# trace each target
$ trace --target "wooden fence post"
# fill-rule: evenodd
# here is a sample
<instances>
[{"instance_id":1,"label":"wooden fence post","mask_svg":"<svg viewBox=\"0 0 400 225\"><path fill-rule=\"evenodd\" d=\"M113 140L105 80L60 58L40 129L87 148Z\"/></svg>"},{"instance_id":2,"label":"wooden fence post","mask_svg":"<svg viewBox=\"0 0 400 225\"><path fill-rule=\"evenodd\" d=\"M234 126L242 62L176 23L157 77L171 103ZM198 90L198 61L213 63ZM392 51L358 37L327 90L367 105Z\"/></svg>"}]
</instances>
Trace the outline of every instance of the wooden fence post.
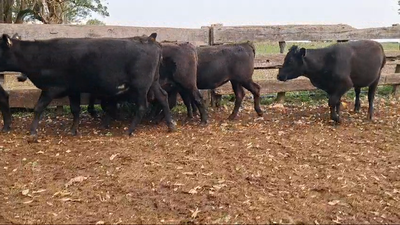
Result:
<instances>
[{"instance_id":1,"label":"wooden fence post","mask_svg":"<svg viewBox=\"0 0 400 225\"><path fill-rule=\"evenodd\" d=\"M285 98L285 92L279 92L277 93L276 102L280 103L284 102ZM284 41L279 41L279 46L281 55L282 53L283 55L285 50L286 44L286 42Z\"/></svg>"},{"instance_id":2,"label":"wooden fence post","mask_svg":"<svg viewBox=\"0 0 400 225\"><path fill-rule=\"evenodd\" d=\"M400 89L399 85L393 85L393 91L392 93L395 97L399 97L400 95ZM400 66L398 63L395 68L395 73L400 73Z\"/></svg>"},{"instance_id":3,"label":"wooden fence post","mask_svg":"<svg viewBox=\"0 0 400 225\"><path fill-rule=\"evenodd\" d=\"M206 102L209 102L210 106L213 107L219 107L221 103L222 97L223 96L215 92L215 90L208 90L207 98L208 98ZM223 25L222 23L217 23L219 24L211 24L211 26L209 28L209 45L212 46L213 46L215 42L214 37L214 29L220 27L224 26Z\"/></svg>"}]
</instances>

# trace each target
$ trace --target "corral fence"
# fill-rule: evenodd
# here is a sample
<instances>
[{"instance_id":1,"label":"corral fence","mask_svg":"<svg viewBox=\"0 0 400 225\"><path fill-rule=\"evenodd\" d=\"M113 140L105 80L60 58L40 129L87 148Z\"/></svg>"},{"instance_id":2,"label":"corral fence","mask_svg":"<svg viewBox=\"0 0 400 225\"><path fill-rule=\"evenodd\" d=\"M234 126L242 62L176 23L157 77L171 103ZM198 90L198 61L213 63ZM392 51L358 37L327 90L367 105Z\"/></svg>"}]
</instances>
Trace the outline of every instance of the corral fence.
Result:
<instances>
[{"instance_id":1,"label":"corral fence","mask_svg":"<svg viewBox=\"0 0 400 225\"><path fill-rule=\"evenodd\" d=\"M144 35L148 35L154 32L158 33L157 41L189 41L197 46L208 45L215 45L247 41L258 42L274 42L279 45L280 53L274 54L256 54L254 69L263 71L274 70L282 66L286 46L288 41L316 41L341 42L366 39L400 39L400 26L382 27L378 28L358 29L343 24L333 25L296 25L262 26L225 26L218 24L202 27L198 29L164 28L113 26L62 25L11 24L0 24L1 33L6 33L10 35L19 34L22 40L35 40L66 37L74 38L83 37L109 37L120 38ZM25 83L17 82L15 73L7 72L0 74L0 84L10 93L10 106L16 108L33 108L41 92L29 80ZM278 93L277 97L279 101L284 99L285 92L315 90L307 78L301 78L285 82L276 81L276 74L268 79L257 79L256 81L261 87L261 94ZM385 51L387 62L382 74L379 85L393 85L395 94L400 91L400 49ZM218 94L223 95L233 93L231 86L228 82L214 91ZM60 106L69 104L67 97L53 101L51 105ZM87 96L82 95L82 104L87 104Z\"/></svg>"}]
</instances>

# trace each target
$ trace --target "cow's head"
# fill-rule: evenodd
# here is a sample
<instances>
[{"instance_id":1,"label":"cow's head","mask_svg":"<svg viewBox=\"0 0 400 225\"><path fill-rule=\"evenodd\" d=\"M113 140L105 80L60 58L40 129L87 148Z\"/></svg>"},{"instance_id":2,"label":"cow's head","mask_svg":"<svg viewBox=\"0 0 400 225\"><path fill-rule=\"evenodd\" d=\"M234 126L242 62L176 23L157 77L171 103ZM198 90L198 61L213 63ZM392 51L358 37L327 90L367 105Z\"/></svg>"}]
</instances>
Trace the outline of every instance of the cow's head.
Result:
<instances>
[{"instance_id":1,"label":"cow's head","mask_svg":"<svg viewBox=\"0 0 400 225\"><path fill-rule=\"evenodd\" d=\"M305 57L306 53L306 49L304 48L299 49L298 46L293 45L289 50L289 51L285 57L284 62L282 68L280 68L277 77L278 80L283 81L294 79L304 74L305 70L305 67L303 58Z\"/></svg>"},{"instance_id":2,"label":"cow's head","mask_svg":"<svg viewBox=\"0 0 400 225\"><path fill-rule=\"evenodd\" d=\"M1 39L0 42L0 71L3 71L7 69L8 62L10 59L9 52L13 45L13 42L11 38L7 34L3 34Z\"/></svg>"}]
</instances>

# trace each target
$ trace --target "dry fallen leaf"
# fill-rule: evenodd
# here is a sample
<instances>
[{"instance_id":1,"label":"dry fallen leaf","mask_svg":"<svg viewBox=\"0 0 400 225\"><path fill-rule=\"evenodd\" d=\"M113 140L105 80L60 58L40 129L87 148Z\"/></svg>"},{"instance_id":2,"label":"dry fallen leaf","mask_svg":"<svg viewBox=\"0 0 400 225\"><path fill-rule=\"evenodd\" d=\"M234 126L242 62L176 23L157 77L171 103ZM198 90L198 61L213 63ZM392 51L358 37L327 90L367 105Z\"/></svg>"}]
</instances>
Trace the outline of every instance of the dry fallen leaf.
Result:
<instances>
[{"instance_id":1,"label":"dry fallen leaf","mask_svg":"<svg viewBox=\"0 0 400 225\"><path fill-rule=\"evenodd\" d=\"M111 161L119 154L117 153L118 154L114 154L110 157L110 161Z\"/></svg>"},{"instance_id":2,"label":"dry fallen leaf","mask_svg":"<svg viewBox=\"0 0 400 225\"><path fill-rule=\"evenodd\" d=\"M55 195L54 193L52 197L55 197L59 195L62 197L71 195L71 193L66 191L59 191L55 193Z\"/></svg>"},{"instance_id":3,"label":"dry fallen leaf","mask_svg":"<svg viewBox=\"0 0 400 225\"><path fill-rule=\"evenodd\" d=\"M66 202L80 202L83 200L79 199L66 198L62 198L61 201Z\"/></svg>"},{"instance_id":4,"label":"dry fallen leaf","mask_svg":"<svg viewBox=\"0 0 400 225\"><path fill-rule=\"evenodd\" d=\"M79 176L74 178L73 178L67 183L64 185L67 187L71 186L73 183L78 183L82 182L88 178L83 176Z\"/></svg>"},{"instance_id":5,"label":"dry fallen leaf","mask_svg":"<svg viewBox=\"0 0 400 225\"><path fill-rule=\"evenodd\" d=\"M29 189L25 189L27 190L23 190L21 193L23 194L21 195L28 196L28 194L30 190Z\"/></svg>"},{"instance_id":6,"label":"dry fallen leaf","mask_svg":"<svg viewBox=\"0 0 400 225\"><path fill-rule=\"evenodd\" d=\"M199 208L196 208L196 210L190 210L192 213L191 217L194 218L196 218L197 217L199 212L201 211L197 209Z\"/></svg>"},{"instance_id":7,"label":"dry fallen leaf","mask_svg":"<svg viewBox=\"0 0 400 225\"><path fill-rule=\"evenodd\" d=\"M334 200L327 203L332 206L339 204L337 203L341 203L340 202L339 200Z\"/></svg>"},{"instance_id":8,"label":"dry fallen leaf","mask_svg":"<svg viewBox=\"0 0 400 225\"><path fill-rule=\"evenodd\" d=\"M189 194L197 194L198 192L196 191L202 188L199 186L196 187L188 191Z\"/></svg>"}]
</instances>

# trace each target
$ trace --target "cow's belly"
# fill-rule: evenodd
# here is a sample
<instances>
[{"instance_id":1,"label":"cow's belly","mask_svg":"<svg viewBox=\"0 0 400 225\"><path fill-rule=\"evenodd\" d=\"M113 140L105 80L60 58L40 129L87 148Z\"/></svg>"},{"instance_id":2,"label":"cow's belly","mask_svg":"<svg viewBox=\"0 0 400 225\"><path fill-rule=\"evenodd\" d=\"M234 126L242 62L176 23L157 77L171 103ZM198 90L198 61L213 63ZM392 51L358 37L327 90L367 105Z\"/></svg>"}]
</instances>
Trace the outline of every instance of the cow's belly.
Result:
<instances>
[{"instance_id":1,"label":"cow's belly","mask_svg":"<svg viewBox=\"0 0 400 225\"><path fill-rule=\"evenodd\" d=\"M214 89L224 84L229 81L229 77L226 73L222 72L221 73L211 72L209 73L205 72L203 73L199 73L197 79L197 85L199 89Z\"/></svg>"},{"instance_id":2,"label":"cow's belly","mask_svg":"<svg viewBox=\"0 0 400 225\"><path fill-rule=\"evenodd\" d=\"M113 74L112 80L109 74L107 77L101 76L100 74L82 73L67 73L63 71L49 70L42 70L38 76L31 76L31 80L36 87L42 90L46 90L57 89L61 91L65 91L69 93L94 93L107 96L111 96L118 95L122 94L126 92L130 89L129 85L124 78L123 74Z\"/></svg>"}]
</instances>

